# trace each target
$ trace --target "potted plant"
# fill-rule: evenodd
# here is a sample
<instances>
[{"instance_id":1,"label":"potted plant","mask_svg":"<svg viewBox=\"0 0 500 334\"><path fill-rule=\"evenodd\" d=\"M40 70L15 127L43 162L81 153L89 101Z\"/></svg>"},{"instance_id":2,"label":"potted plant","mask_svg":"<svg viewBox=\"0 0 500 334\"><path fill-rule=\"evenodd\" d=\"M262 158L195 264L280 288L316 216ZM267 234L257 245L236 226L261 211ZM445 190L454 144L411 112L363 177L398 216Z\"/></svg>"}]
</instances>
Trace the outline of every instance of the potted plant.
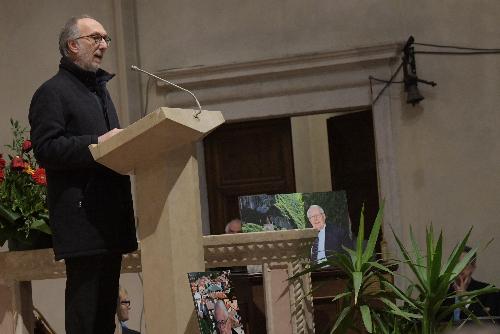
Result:
<instances>
[{"instance_id":1,"label":"potted plant","mask_svg":"<svg viewBox=\"0 0 500 334\"><path fill-rule=\"evenodd\" d=\"M353 249L344 248L346 253L335 253L328 257L326 261L311 264L307 269L291 278L295 279L301 275L330 266L335 266L345 274L347 278L345 291L333 299L341 304L341 311L329 333L346 333L351 330L359 332L394 334L404 333L425 334L434 334L444 332L451 324L451 315L457 307L474 321L476 317L468 310L467 305L476 302L479 295L500 291L491 285L482 289L460 294L450 290L450 286L465 267L476 255L477 248L472 249L462 258L471 230L466 235L454 248L450 256L444 259L443 250L443 239L442 231L436 239L432 226L426 229L426 251L422 251L410 229L411 249L407 248L393 231L403 259L389 262L375 259L375 244L380 232L383 206L377 216L367 242L364 242L364 215L362 211L357 239ZM399 274L392 268L396 267L408 266L414 277L404 277L408 283L408 289L404 290L394 284L391 277Z\"/></svg>"},{"instance_id":2,"label":"potted plant","mask_svg":"<svg viewBox=\"0 0 500 334\"><path fill-rule=\"evenodd\" d=\"M46 198L47 194L45 170L38 165L31 150L31 142L25 137L27 129L20 126L19 121L10 120L13 136L12 144L5 146L11 151L8 156L9 162L0 153L0 246L4 245L7 240L10 250L24 250L51 247L51 231L49 225L49 218Z\"/></svg>"}]
</instances>

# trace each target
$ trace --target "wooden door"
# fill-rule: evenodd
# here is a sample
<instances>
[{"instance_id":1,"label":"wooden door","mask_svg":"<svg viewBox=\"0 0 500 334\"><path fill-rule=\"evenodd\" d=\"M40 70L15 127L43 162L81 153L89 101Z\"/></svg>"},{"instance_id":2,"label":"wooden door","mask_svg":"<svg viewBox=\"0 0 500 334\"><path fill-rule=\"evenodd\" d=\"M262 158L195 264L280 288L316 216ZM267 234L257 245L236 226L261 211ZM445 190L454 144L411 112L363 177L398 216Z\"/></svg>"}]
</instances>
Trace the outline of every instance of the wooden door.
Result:
<instances>
[{"instance_id":1,"label":"wooden door","mask_svg":"<svg viewBox=\"0 0 500 334\"><path fill-rule=\"evenodd\" d=\"M234 218L239 217L238 196L257 194L270 194L295 192L295 186L290 118L224 124L205 138L204 143L211 234L222 234L226 223Z\"/></svg>"},{"instance_id":2,"label":"wooden door","mask_svg":"<svg viewBox=\"0 0 500 334\"><path fill-rule=\"evenodd\" d=\"M347 194L349 213L351 219L353 232L357 233L361 209L364 203L365 209L365 231L370 231L379 207L378 184L374 134L373 121L371 109L333 117L327 120L329 143L332 186L333 190L345 190Z\"/></svg>"}]
</instances>

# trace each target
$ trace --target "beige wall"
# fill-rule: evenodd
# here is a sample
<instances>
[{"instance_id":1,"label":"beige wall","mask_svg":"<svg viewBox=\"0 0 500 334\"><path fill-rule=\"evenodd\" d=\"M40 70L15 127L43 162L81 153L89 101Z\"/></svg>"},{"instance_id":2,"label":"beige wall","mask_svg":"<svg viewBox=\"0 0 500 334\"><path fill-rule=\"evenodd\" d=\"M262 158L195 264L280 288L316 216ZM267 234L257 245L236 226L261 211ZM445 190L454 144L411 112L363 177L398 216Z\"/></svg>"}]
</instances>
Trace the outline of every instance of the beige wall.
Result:
<instances>
[{"instance_id":1,"label":"beige wall","mask_svg":"<svg viewBox=\"0 0 500 334\"><path fill-rule=\"evenodd\" d=\"M122 87L138 78L123 72L123 64L128 66L132 60L153 71L202 65L226 64L325 51L337 51L389 42L403 42L412 33L418 41L484 47L500 47L498 28L500 2L494 0L472 1L339 1L265 0L243 1L221 0L207 1L137 0L137 49L133 39L135 18L129 15L120 16L126 29L120 56L111 47L105 68L123 74L109 85L116 102L128 106L134 102L136 107L127 109L131 119L138 118L138 94L131 101L126 99L140 86ZM415 108L401 102L401 86L391 86L389 102L383 108L390 116L394 150L397 189L399 220L393 221L404 234L412 224L422 241L424 227L432 221L437 228L443 228L448 247L474 224L473 243L486 241L493 236L497 240L485 251L481 252L477 278L500 284L500 268L497 264L496 254L500 253L500 235L498 227L500 184L500 114L497 109L500 104L500 55L468 57L444 57L417 55L418 73L422 78L437 81L438 87L419 86L426 99ZM114 37L114 9L117 3L130 5L131 1L0 1L0 66L3 78L0 82L1 117L0 128L0 144L8 141L8 118L13 117L25 121L30 98L35 89L56 70L58 58L56 37L63 20L70 15L85 12L100 18ZM40 289L58 291L55 299L44 296L38 303L46 305L47 312L62 312L52 306L55 300L61 300L61 282L43 284ZM155 88L150 91L150 110L165 103L164 91ZM222 110L232 119L251 118L253 110ZM56 319L60 328L60 319L53 313L51 319ZM267 115L276 110L264 110Z\"/></svg>"},{"instance_id":2,"label":"beige wall","mask_svg":"<svg viewBox=\"0 0 500 334\"><path fill-rule=\"evenodd\" d=\"M153 70L220 64L226 64L282 57L298 54L340 50L389 42L404 42L411 34L420 42L499 48L500 44L497 23L500 12L500 3L494 0L484 1L329 1L308 2L300 1L221 1L209 2L152 0L139 6L137 14L141 65ZM496 203L500 193L500 133L496 126L500 120L500 114L497 110L500 100L499 87L499 55L463 57L417 55L418 73L422 78L437 81L438 87L419 86L426 99L418 107L412 107L401 102L401 86L393 85L390 91L393 100L388 106L391 117L393 140L396 164L400 220L393 222L405 236L411 224L422 242L425 226L433 222L436 227L444 229L447 249L474 224L471 244L499 237L497 222L500 215L500 206ZM500 242L495 242L486 250L481 252L483 266L479 265L477 278L500 284L500 266L491 266L500 250ZM230 119L252 118L252 111L224 110L224 104L219 105ZM167 102L161 90L152 91L153 103L163 104ZM258 113L272 115L274 110Z\"/></svg>"},{"instance_id":3,"label":"beige wall","mask_svg":"<svg viewBox=\"0 0 500 334\"><path fill-rule=\"evenodd\" d=\"M426 99L417 108L405 105L400 115L394 114L395 129L398 133L398 156L401 196L402 226L414 225L423 241L424 225L433 222L437 228L442 228L448 245L464 235L470 227L474 226L471 244L487 242L491 237L496 239L487 250L481 252L477 278L500 284L500 268L495 255L500 253L500 233L498 227L500 212L498 201L500 193L500 132L497 126L500 122L498 107L500 103L500 55L478 56L431 56L417 55L418 74L424 79L437 81L437 87L419 86ZM487 48L500 46L500 35L495 27L500 10L500 3L495 1L463 2L442 1L423 4L405 2L402 28L408 35L413 33L418 40L443 44L468 45ZM393 93L400 94L394 88Z\"/></svg>"},{"instance_id":4,"label":"beige wall","mask_svg":"<svg viewBox=\"0 0 500 334\"><path fill-rule=\"evenodd\" d=\"M293 117L291 120L293 152L296 190L296 192L310 192L331 191L332 187L330 165L330 159L327 126L327 119L336 115L333 113Z\"/></svg>"}]
</instances>

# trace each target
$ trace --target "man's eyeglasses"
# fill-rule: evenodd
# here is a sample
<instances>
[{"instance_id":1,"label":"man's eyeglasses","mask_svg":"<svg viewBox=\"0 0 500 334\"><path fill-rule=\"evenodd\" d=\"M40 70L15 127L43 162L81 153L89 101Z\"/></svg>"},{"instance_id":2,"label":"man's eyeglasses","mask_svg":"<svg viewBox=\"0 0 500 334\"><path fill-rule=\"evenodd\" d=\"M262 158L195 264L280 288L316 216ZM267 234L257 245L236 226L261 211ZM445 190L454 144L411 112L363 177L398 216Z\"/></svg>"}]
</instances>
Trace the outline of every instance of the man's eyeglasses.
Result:
<instances>
[{"instance_id":1,"label":"man's eyeglasses","mask_svg":"<svg viewBox=\"0 0 500 334\"><path fill-rule=\"evenodd\" d=\"M76 40L83 38L89 38L93 39L96 45L100 44L103 40L105 41L108 47L110 46L111 38L108 36L103 36L99 34L90 34L92 35L81 36L75 39Z\"/></svg>"},{"instance_id":2,"label":"man's eyeglasses","mask_svg":"<svg viewBox=\"0 0 500 334\"><path fill-rule=\"evenodd\" d=\"M123 305L127 305L125 306L130 307L131 303L131 301L129 300L123 300L125 301L121 301L120 304Z\"/></svg>"}]
</instances>

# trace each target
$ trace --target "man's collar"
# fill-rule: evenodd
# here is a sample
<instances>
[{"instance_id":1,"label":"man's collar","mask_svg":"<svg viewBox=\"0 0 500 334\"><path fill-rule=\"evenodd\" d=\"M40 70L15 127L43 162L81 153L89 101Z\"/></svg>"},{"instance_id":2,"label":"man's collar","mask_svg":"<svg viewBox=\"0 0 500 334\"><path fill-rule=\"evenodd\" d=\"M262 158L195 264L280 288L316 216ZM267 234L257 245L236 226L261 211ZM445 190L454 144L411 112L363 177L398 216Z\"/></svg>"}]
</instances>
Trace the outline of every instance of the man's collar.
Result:
<instances>
[{"instance_id":1,"label":"man's collar","mask_svg":"<svg viewBox=\"0 0 500 334\"><path fill-rule=\"evenodd\" d=\"M98 84L105 83L113 78L115 74L111 74L99 68L96 72L86 70L75 64L72 60L67 57L62 57L60 61L59 67L64 69L68 71L74 75L88 87L93 88Z\"/></svg>"}]
</instances>

